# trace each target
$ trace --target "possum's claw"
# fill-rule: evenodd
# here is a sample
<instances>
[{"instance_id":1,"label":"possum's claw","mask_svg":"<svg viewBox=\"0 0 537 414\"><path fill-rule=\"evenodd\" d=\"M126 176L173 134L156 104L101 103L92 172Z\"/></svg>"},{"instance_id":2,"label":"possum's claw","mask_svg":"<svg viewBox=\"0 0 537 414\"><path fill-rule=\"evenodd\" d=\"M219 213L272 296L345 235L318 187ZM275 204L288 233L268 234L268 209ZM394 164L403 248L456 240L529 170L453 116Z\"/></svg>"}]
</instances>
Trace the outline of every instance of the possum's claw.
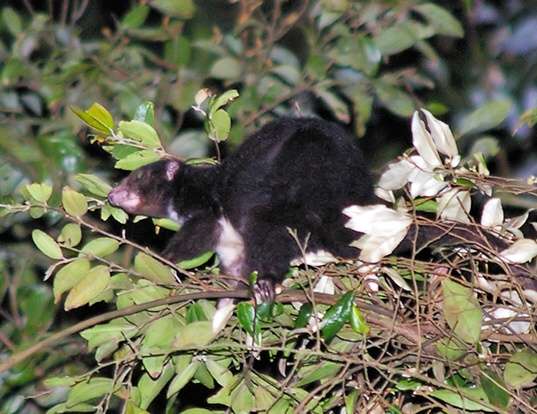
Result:
<instances>
[{"instance_id":1,"label":"possum's claw","mask_svg":"<svg viewBox=\"0 0 537 414\"><path fill-rule=\"evenodd\" d=\"M257 304L266 303L270 303L274 302L276 295L281 289L277 287L273 281L269 279L260 279L253 285L252 290L254 299Z\"/></svg>"}]
</instances>

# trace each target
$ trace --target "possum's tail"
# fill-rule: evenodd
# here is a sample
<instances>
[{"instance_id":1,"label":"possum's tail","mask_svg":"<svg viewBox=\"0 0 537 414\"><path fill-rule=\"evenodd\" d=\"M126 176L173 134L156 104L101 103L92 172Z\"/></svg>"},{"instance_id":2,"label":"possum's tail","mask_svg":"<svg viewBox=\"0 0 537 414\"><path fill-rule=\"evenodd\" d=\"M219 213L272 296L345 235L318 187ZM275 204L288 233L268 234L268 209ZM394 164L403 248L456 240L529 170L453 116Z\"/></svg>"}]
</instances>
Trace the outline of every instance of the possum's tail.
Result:
<instances>
[{"instance_id":1,"label":"possum's tail","mask_svg":"<svg viewBox=\"0 0 537 414\"><path fill-rule=\"evenodd\" d=\"M476 224L445 221L440 222L419 218L418 222L411 225L407 234L392 254L401 254L418 253L425 248L450 247L458 247L478 250L490 257L498 257L501 251L506 249L512 244L499 234ZM503 266L507 273L513 276L524 290L528 289L537 292L537 275L528 266L504 261Z\"/></svg>"}]
</instances>

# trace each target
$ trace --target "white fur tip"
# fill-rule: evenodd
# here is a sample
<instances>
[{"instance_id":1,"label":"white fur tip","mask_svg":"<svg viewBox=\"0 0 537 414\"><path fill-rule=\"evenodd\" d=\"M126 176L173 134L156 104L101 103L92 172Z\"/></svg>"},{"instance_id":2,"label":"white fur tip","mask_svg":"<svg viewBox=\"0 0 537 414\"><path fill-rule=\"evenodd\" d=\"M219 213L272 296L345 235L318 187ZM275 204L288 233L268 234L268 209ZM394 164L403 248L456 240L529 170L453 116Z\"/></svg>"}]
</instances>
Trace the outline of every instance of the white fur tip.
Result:
<instances>
[{"instance_id":1,"label":"white fur tip","mask_svg":"<svg viewBox=\"0 0 537 414\"><path fill-rule=\"evenodd\" d=\"M235 306L233 299L228 298L219 300L217 308L212 321L212 331L214 335L218 334L222 329L224 329L228 321L233 313Z\"/></svg>"}]
</instances>

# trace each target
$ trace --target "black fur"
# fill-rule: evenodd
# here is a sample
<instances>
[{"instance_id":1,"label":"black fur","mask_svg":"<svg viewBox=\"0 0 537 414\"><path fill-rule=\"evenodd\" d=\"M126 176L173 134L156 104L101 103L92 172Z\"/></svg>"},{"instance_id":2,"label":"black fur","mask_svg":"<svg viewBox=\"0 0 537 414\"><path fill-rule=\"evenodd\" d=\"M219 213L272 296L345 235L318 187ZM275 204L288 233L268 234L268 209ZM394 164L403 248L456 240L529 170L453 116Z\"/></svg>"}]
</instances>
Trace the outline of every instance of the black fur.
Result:
<instances>
[{"instance_id":1,"label":"black fur","mask_svg":"<svg viewBox=\"0 0 537 414\"><path fill-rule=\"evenodd\" d=\"M346 219L341 212L343 208L353 204L369 204L375 201L372 181L364 159L354 139L335 124L314 118L279 119L266 125L250 137L218 167L192 166L173 160L162 160L134 171L109 194L110 202L132 213L174 218L184 224L181 229L173 238L164 253L167 257L174 260L189 258L210 249L218 250L223 236L222 220L227 220L243 240L243 251L239 266L224 266L223 271L245 279L252 271L258 271L258 287L262 297L272 296L274 283L280 282L287 271L290 261L301 256L301 250L287 229L295 229L300 243L310 251L324 250L338 257L355 257L359 251L348 244L358 237L355 232L344 227ZM133 196L139 197L139 203L128 202ZM170 205L177 216L170 214Z\"/></svg>"}]
</instances>

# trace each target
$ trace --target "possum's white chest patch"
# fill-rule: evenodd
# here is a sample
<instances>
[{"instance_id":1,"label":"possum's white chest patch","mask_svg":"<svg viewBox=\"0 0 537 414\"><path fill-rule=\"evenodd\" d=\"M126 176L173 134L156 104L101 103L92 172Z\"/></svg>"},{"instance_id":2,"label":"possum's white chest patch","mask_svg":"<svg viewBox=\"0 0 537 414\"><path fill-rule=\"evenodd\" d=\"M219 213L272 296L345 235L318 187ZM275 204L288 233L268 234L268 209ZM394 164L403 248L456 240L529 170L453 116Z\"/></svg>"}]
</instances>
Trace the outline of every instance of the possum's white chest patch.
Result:
<instances>
[{"instance_id":1,"label":"possum's white chest patch","mask_svg":"<svg viewBox=\"0 0 537 414\"><path fill-rule=\"evenodd\" d=\"M185 221L184 217L179 215L176 210L173 201L172 201L168 204L167 211L167 217L179 224L182 225Z\"/></svg>"},{"instance_id":2,"label":"possum's white chest patch","mask_svg":"<svg viewBox=\"0 0 537 414\"><path fill-rule=\"evenodd\" d=\"M221 230L219 238L215 250L222 264L223 271L230 276L242 276L242 272L245 256L245 251L244 240L230 222L224 216L218 220Z\"/></svg>"}]
</instances>

